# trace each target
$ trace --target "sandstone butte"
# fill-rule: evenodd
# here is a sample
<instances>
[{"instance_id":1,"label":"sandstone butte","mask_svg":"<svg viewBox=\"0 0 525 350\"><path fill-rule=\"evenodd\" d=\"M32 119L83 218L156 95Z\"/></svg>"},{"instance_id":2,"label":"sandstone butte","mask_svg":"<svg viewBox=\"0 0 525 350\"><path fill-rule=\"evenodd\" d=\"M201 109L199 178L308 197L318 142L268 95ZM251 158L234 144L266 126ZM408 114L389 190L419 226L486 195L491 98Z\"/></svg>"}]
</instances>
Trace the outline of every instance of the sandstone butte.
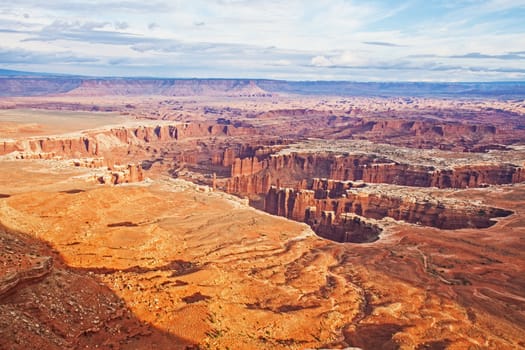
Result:
<instances>
[{"instance_id":1,"label":"sandstone butte","mask_svg":"<svg viewBox=\"0 0 525 350\"><path fill-rule=\"evenodd\" d=\"M340 348L382 349L517 349L525 347L524 276L525 193L523 131L519 126L524 110L513 101L456 102L452 100L355 98L274 97L251 82L218 98L210 92L225 88L209 85L206 91L215 97L192 96L191 83L180 97L107 96L106 85L84 84L69 93L50 97L4 98L0 104L22 115L36 115L35 104L63 120L60 131L52 135L44 117L26 129L23 119L0 123L0 348L4 349L152 349L299 349ZM91 110L94 102L99 110L121 111L117 124L111 115L86 130L76 129L71 117L57 109ZM127 88L139 93L143 87L137 82ZM422 109L428 117L419 118Z\"/></svg>"}]
</instances>

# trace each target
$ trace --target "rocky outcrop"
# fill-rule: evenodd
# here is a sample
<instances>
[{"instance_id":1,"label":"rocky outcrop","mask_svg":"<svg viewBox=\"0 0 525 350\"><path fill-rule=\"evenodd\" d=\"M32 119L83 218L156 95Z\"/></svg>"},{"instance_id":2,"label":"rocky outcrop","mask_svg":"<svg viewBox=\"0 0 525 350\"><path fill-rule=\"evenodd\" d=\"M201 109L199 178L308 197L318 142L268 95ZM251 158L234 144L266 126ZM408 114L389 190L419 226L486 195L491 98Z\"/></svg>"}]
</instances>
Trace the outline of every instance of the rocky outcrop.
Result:
<instances>
[{"instance_id":1,"label":"rocky outcrop","mask_svg":"<svg viewBox=\"0 0 525 350\"><path fill-rule=\"evenodd\" d=\"M126 183L130 183L141 182L145 180L144 172L141 164L129 164L123 165L117 164L111 159L106 159L102 157L96 158L84 158L71 160L72 165L76 167L91 168L95 170L90 178L93 181L102 184L107 184L116 185Z\"/></svg>"},{"instance_id":2,"label":"rocky outcrop","mask_svg":"<svg viewBox=\"0 0 525 350\"><path fill-rule=\"evenodd\" d=\"M321 188L314 190L299 190L271 187L265 198L265 211L271 214L282 216L298 221L306 222L314 226L323 221L322 213L333 212L333 219L330 224L340 222L343 214L352 213L368 218L381 219L387 217L411 223L443 229L486 228L494 224L493 218L507 216L513 213L506 210L463 202L453 202L445 200L439 200L429 197L419 197L388 193L390 192L365 191L350 189L345 190L343 194L338 194L336 186L331 190L325 190Z\"/></svg>"},{"instance_id":3,"label":"rocky outcrop","mask_svg":"<svg viewBox=\"0 0 525 350\"><path fill-rule=\"evenodd\" d=\"M18 259L16 266L9 266L0 276L0 297L1 297L14 289L22 283L41 278L50 273L53 266L53 259L50 257L40 257L28 255L17 255L15 256L11 256L10 259L5 259L12 264L14 259Z\"/></svg>"},{"instance_id":4,"label":"rocky outcrop","mask_svg":"<svg viewBox=\"0 0 525 350\"><path fill-rule=\"evenodd\" d=\"M368 219L358 215L350 213L341 214L337 219L337 221L333 211L325 211L321 213L321 218L320 222L306 220L319 236L341 243L370 243L378 240L383 228L374 220ZM316 217L315 213L308 211L312 218ZM315 211L314 207L310 208L310 210Z\"/></svg>"},{"instance_id":5,"label":"rocky outcrop","mask_svg":"<svg viewBox=\"0 0 525 350\"><path fill-rule=\"evenodd\" d=\"M116 166L107 170L103 174L99 174L95 175L96 181L101 184L107 184L116 185L126 183L131 183L144 181L145 177L142 168L140 164L129 164L126 166Z\"/></svg>"},{"instance_id":6,"label":"rocky outcrop","mask_svg":"<svg viewBox=\"0 0 525 350\"><path fill-rule=\"evenodd\" d=\"M14 152L13 156L14 156L15 159L36 159L49 160L53 159L58 160L62 158L62 157L57 155L53 152L46 153L46 152L39 153L19 152Z\"/></svg>"},{"instance_id":7,"label":"rocky outcrop","mask_svg":"<svg viewBox=\"0 0 525 350\"><path fill-rule=\"evenodd\" d=\"M106 167L110 169L114 168L115 165L113 161L102 157L99 157L95 158L91 158L73 159L72 161L73 165L77 167L92 168L97 168Z\"/></svg>"}]
</instances>

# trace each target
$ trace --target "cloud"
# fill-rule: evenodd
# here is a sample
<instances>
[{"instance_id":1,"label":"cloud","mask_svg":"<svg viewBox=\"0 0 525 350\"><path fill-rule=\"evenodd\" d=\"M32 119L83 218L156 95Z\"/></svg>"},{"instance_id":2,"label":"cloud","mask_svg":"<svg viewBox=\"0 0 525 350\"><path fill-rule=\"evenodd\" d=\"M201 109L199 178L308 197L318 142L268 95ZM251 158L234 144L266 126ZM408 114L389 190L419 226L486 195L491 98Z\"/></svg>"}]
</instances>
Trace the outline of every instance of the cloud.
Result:
<instances>
[{"instance_id":1,"label":"cloud","mask_svg":"<svg viewBox=\"0 0 525 350\"><path fill-rule=\"evenodd\" d=\"M65 32L88 31L92 31L97 29L101 29L106 27L111 23L107 22L100 22L90 21L84 22L78 21L73 21L55 20L53 23L45 27L44 27L42 31L47 32Z\"/></svg>"},{"instance_id":2,"label":"cloud","mask_svg":"<svg viewBox=\"0 0 525 350\"><path fill-rule=\"evenodd\" d=\"M3 64L49 64L53 63L74 64L95 63L100 61L96 58L86 57L78 57L72 52L63 51L65 52L47 53L47 54L39 52L31 51L21 49L8 49L0 48L0 62Z\"/></svg>"},{"instance_id":3,"label":"cloud","mask_svg":"<svg viewBox=\"0 0 525 350\"><path fill-rule=\"evenodd\" d=\"M319 55L314 57L311 59L311 65L317 67L329 67L334 65L332 61L325 56L323 55Z\"/></svg>"},{"instance_id":4,"label":"cloud","mask_svg":"<svg viewBox=\"0 0 525 350\"><path fill-rule=\"evenodd\" d=\"M274 66L278 66L282 67L284 66L288 66L292 65L292 61L284 59L280 59L278 60L266 63L266 65Z\"/></svg>"},{"instance_id":5,"label":"cloud","mask_svg":"<svg viewBox=\"0 0 525 350\"><path fill-rule=\"evenodd\" d=\"M472 52L474 53L462 54L464 55L459 55L447 56L450 58L457 58L480 59L488 59L511 60L521 60L525 59L525 52L521 54L519 52L517 53L510 53L498 55L494 55L484 54L476 52Z\"/></svg>"},{"instance_id":6,"label":"cloud","mask_svg":"<svg viewBox=\"0 0 525 350\"><path fill-rule=\"evenodd\" d=\"M364 43L362 44L371 45L379 46L394 47L405 47L405 45L400 45L393 43L377 41L366 41L361 43Z\"/></svg>"},{"instance_id":7,"label":"cloud","mask_svg":"<svg viewBox=\"0 0 525 350\"><path fill-rule=\"evenodd\" d=\"M115 21L114 27L118 30L124 30L129 28L129 24L126 22L122 21L117 21L116 23Z\"/></svg>"},{"instance_id":8,"label":"cloud","mask_svg":"<svg viewBox=\"0 0 525 350\"><path fill-rule=\"evenodd\" d=\"M23 20L19 20L11 18L1 18L0 16L0 29L5 32L20 33L24 33L28 32L37 28L33 23L27 22Z\"/></svg>"},{"instance_id":9,"label":"cloud","mask_svg":"<svg viewBox=\"0 0 525 350\"><path fill-rule=\"evenodd\" d=\"M55 12L57 11L76 14L78 13L85 14L100 14L101 9L105 12L126 13L137 13L141 14L148 13L164 13L173 9L172 2L155 0L144 1L132 0L95 0L91 1L77 0L55 0L51 1L29 0L17 0L16 5L22 8L28 8ZM12 5L6 3L3 5L0 4L0 8L11 8Z\"/></svg>"},{"instance_id":10,"label":"cloud","mask_svg":"<svg viewBox=\"0 0 525 350\"><path fill-rule=\"evenodd\" d=\"M328 55L318 55L312 58L310 62L311 66L318 67L348 67L363 66L371 64L373 60L369 57L363 57L363 55L358 53L354 51L346 51L335 54Z\"/></svg>"},{"instance_id":11,"label":"cloud","mask_svg":"<svg viewBox=\"0 0 525 350\"><path fill-rule=\"evenodd\" d=\"M30 36L22 41L30 42L31 41L51 41L64 40L94 43L125 45L136 43L143 40L139 35L121 32L113 30L113 27L110 22L90 22L72 21L57 20L38 31L29 32ZM120 22L117 26L126 26L125 22Z\"/></svg>"},{"instance_id":12,"label":"cloud","mask_svg":"<svg viewBox=\"0 0 525 350\"><path fill-rule=\"evenodd\" d=\"M0 28L0 32L5 33L27 33L27 31L22 31L18 30L8 29Z\"/></svg>"},{"instance_id":13,"label":"cloud","mask_svg":"<svg viewBox=\"0 0 525 350\"><path fill-rule=\"evenodd\" d=\"M129 58L121 57L117 58L113 58L108 60L108 64L113 65L121 65L128 64L131 62Z\"/></svg>"},{"instance_id":14,"label":"cloud","mask_svg":"<svg viewBox=\"0 0 525 350\"><path fill-rule=\"evenodd\" d=\"M213 51L214 53L225 52L229 53L234 49L240 51L243 49L248 48L248 46L227 44L205 43L197 43L185 42L169 39L150 39L146 38L131 46L131 49L138 52L151 52L174 53L183 53L208 52Z\"/></svg>"}]
</instances>

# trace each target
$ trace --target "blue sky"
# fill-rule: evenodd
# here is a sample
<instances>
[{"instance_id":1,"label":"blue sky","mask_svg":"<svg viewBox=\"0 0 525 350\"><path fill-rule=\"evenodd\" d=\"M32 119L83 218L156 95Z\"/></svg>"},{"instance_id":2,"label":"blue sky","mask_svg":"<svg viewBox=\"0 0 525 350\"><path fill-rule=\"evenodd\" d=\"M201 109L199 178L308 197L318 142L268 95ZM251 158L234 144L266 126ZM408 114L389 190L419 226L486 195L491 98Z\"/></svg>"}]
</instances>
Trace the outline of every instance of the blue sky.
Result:
<instances>
[{"instance_id":1,"label":"blue sky","mask_svg":"<svg viewBox=\"0 0 525 350\"><path fill-rule=\"evenodd\" d=\"M415 0L395 1L319 0L315 1L197 0L146 1L124 0L90 1L68 0L0 1L0 68L35 71L93 75L171 77L236 77L305 80L404 81L486 81L525 80L525 0Z\"/></svg>"}]
</instances>

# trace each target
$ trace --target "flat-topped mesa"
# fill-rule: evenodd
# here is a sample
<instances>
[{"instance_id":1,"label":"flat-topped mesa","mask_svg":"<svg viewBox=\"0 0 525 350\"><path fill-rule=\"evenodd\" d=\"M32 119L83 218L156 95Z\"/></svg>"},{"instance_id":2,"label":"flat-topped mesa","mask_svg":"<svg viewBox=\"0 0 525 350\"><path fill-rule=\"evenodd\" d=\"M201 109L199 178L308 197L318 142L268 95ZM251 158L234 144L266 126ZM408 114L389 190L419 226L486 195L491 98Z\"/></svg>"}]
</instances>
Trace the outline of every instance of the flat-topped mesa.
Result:
<instances>
[{"instance_id":1,"label":"flat-topped mesa","mask_svg":"<svg viewBox=\"0 0 525 350\"><path fill-rule=\"evenodd\" d=\"M438 121L434 119L418 120L405 120L397 118L377 121L373 120L368 121L365 118L364 123L371 123L370 132L384 134L397 133L415 136L431 136L448 138L462 136L475 136L494 135L498 133L498 127L488 124L471 124L462 122L444 121Z\"/></svg>"},{"instance_id":2,"label":"flat-topped mesa","mask_svg":"<svg viewBox=\"0 0 525 350\"><path fill-rule=\"evenodd\" d=\"M264 208L266 212L295 220L310 223L315 229L315 224L323 222L322 212L333 212L334 219L330 224L335 224L340 221L341 216L347 213L353 213L367 218L380 219L387 217L411 223L443 229L486 228L496 223L492 218L509 216L512 212L503 209L495 208L458 201L438 200L433 198L409 196L397 194L391 194L387 191L383 192L364 191L349 189L340 197L331 197L330 190L297 190L272 186L266 195Z\"/></svg>"},{"instance_id":3,"label":"flat-topped mesa","mask_svg":"<svg viewBox=\"0 0 525 350\"><path fill-rule=\"evenodd\" d=\"M446 170L437 170L432 172L431 182L430 187L447 188L459 188L482 187L488 185L511 184L525 181L525 173L522 166L518 166L510 164L503 164L499 165L489 164L480 164L478 165L473 165L461 166Z\"/></svg>"},{"instance_id":4,"label":"flat-topped mesa","mask_svg":"<svg viewBox=\"0 0 525 350\"><path fill-rule=\"evenodd\" d=\"M112 128L86 131L76 135L64 135L44 137L38 137L21 140L5 140L0 143L0 155L4 155L12 152L51 153L58 155L72 157L100 156L120 150L125 152L129 147L151 143L171 142L196 137L239 136L255 133L254 129L246 126L224 125L213 123L179 123L178 124L144 125L116 127Z\"/></svg>"},{"instance_id":5,"label":"flat-topped mesa","mask_svg":"<svg viewBox=\"0 0 525 350\"><path fill-rule=\"evenodd\" d=\"M66 94L72 96L146 96L150 95L161 96L227 96L250 97L271 97L272 93L265 91L258 85L258 81L243 79L158 79L122 78L100 79L82 79L78 80L77 85L71 88Z\"/></svg>"},{"instance_id":6,"label":"flat-topped mesa","mask_svg":"<svg viewBox=\"0 0 525 350\"><path fill-rule=\"evenodd\" d=\"M361 122L348 125L336 135L340 138L345 138L353 134L360 133L369 140L374 140L379 142L420 148L475 152L482 152L486 149L490 149L499 144L510 144L522 138L523 132L499 122L490 121L480 122L441 120L429 118L414 120L415 116L409 117L405 116L400 118L379 120L375 118L364 118Z\"/></svg>"}]
</instances>

